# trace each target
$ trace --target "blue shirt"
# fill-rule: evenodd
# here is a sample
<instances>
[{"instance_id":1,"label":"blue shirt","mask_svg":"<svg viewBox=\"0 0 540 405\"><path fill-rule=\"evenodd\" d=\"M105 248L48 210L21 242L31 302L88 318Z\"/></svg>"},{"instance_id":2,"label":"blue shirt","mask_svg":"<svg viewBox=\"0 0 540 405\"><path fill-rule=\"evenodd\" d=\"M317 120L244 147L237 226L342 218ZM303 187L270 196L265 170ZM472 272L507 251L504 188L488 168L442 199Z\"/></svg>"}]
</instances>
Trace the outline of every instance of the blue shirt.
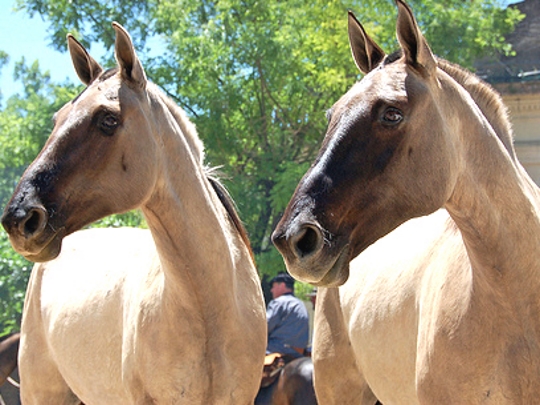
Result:
<instances>
[{"instance_id":1,"label":"blue shirt","mask_svg":"<svg viewBox=\"0 0 540 405\"><path fill-rule=\"evenodd\" d=\"M309 338L309 318L307 310L302 301L297 298L291 293L287 293L269 302L266 313L268 328L268 334L267 353L274 353L289 354L299 358L299 353L292 348L295 347L303 350L307 347Z\"/></svg>"}]
</instances>

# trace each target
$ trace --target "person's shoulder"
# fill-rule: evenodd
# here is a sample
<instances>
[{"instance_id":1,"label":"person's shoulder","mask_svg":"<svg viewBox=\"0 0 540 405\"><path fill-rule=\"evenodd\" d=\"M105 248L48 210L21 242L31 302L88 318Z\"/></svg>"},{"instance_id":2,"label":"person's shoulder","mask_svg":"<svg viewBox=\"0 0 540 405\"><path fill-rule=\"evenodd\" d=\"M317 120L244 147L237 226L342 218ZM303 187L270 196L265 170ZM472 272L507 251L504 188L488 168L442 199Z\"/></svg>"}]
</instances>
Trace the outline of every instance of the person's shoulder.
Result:
<instances>
[{"instance_id":1,"label":"person's shoulder","mask_svg":"<svg viewBox=\"0 0 540 405\"><path fill-rule=\"evenodd\" d=\"M303 304L302 300L294 295L292 294L286 294L281 296L278 298L282 298L282 302L285 302L299 304Z\"/></svg>"},{"instance_id":2,"label":"person's shoulder","mask_svg":"<svg viewBox=\"0 0 540 405\"><path fill-rule=\"evenodd\" d=\"M294 302L298 299L293 295L289 294L285 294L271 300L270 303L274 305L285 305L291 303L289 302Z\"/></svg>"},{"instance_id":3,"label":"person's shoulder","mask_svg":"<svg viewBox=\"0 0 540 405\"><path fill-rule=\"evenodd\" d=\"M277 297L272 300L272 302L279 303L283 303L289 301L290 299L289 300L290 295L282 295L278 297Z\"/></svg>"}]
</instances>

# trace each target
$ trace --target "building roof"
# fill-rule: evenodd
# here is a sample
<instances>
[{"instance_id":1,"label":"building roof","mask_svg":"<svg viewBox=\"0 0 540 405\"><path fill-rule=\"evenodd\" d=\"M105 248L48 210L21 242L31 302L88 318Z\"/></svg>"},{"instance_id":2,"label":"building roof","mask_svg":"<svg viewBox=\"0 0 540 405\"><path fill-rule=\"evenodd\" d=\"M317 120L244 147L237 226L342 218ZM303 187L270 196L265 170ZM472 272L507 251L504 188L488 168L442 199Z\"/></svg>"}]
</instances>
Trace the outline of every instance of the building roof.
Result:
<instances>
[{"instance_id":1,"label":"building roof","mask_svg":"<svg viewBox=\"0 0 540 405\"><path fill-rule=\"evenodd\" d=\"M494 57L487 57L482 59L475 63L476 73L481 77L492 84L505 83L520 83L540 80L540 0L525 0L508 7L517 7L526 17L517 24L514 31L507 36L507 42L511 44L515 52L515 56L507 56L501 55ZM517 88L520 86L512 86Z\"/></svg>"}]
</instances>

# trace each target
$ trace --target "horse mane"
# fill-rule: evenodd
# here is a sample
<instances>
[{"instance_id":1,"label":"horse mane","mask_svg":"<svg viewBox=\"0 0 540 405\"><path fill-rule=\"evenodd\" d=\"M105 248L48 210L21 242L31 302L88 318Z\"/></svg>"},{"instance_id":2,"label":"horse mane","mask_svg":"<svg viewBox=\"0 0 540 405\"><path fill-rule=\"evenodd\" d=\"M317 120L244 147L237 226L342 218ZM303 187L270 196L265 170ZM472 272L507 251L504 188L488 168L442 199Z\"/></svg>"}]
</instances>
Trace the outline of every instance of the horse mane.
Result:
<instances>
[{"instance_id":1,"label":"horse mane","mask_svg":"<svg viewBox=\"0 0 540 405\"><path fill-rule=\"evenodd\" d=\"M513 133L508 111L499 93L490 85L471 72L460 66L438 57L436 57L438 67L447 74L469 93L488 121L507 150L514 162L516 158L513 142ZM401 58L403 50L399 50L387 56L382 62L382 66L393 63Z\"/></svg>"},{"instance_id":2,"label":"horse mane","mask_svg":"<svg viewBox=\"0 0 540 405\"><path fill-rule=\"evenodd\" d=\"M219 179L215 168L204 166L204 147L202 142L198 136L195 126L189 119L184 111L172 100L161 91L158 86L150 82L147 85L150 93L156 95L165 105L180 127L193 153L202 167L205 175L226 211L230 220L236 229L240 237L248 249L253 262L255 262L254 256L248 236L247 232L238 214L234 201Z\"/></svg>"},{"instance_id":3,"label":"horse mane","mask_svg":"<svg viewBox=\"0 0 540 405\"><path fill-rule=\"evenodd\" d=\"M234 225L238 232L240 237L248 249L252 260L255 264L255 260L247 232L237 212L234 201L227 190L215 175L213 169L207 169L207 178L227 212L229 218Z\"/></svg>"},{"instance_id":4,"label":"horse mane","mask_svg":"<svg viewBox=\"0 0 540 405\"><path fill-rule=\"evenodd\" d=\"M513 132L509 116L508 110L499 93L490 85L474 74L458 65L437 57L438 67L450 76L466 90L471 96L484 115L488 120L499 138L504 145L514 162L516 158L513 142Z\"/></svg>"},{"instance_id":5,"label":"horse mane","mask_svg":"<svg viewBox=\"0 0 540 405\"><path fill-rule=\"evenodd\" d=\"M151 82L147 82L147 89L149 93L157 97L160 101L164 103L167 109L171 114L179 126L184 136L188 143L193 154L196 158L199 164L203 166L204 156L204 146L198 135L194 124L189 119L183 109L182 109L169 97L156 85Z\"/></svg>"}]
</instances>

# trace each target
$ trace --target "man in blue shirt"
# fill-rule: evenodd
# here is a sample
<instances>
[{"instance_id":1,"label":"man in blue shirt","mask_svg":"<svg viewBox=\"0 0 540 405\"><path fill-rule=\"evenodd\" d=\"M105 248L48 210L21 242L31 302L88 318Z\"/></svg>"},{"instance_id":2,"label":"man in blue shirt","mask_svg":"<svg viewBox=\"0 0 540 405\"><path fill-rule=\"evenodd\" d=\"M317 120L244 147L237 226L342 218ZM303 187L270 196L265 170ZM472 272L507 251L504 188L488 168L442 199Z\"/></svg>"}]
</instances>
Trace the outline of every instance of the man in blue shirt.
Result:
<instances>
[{"instance_id":1,"label":"man in blue shirt","mask_svg":"<svg viewBox=\"0 0 540 405\"><path fill-rule=\"evenodd\" d=\"M308 344L309 336L309 318L307 310L303 302L294 296L294 279L289 275L285 273L280 273L271 280L271 291L273 298L268 305L267 310L268 340L266 353L279 353L296 358L302 356Z\"/></svg>"}]
</instances>

